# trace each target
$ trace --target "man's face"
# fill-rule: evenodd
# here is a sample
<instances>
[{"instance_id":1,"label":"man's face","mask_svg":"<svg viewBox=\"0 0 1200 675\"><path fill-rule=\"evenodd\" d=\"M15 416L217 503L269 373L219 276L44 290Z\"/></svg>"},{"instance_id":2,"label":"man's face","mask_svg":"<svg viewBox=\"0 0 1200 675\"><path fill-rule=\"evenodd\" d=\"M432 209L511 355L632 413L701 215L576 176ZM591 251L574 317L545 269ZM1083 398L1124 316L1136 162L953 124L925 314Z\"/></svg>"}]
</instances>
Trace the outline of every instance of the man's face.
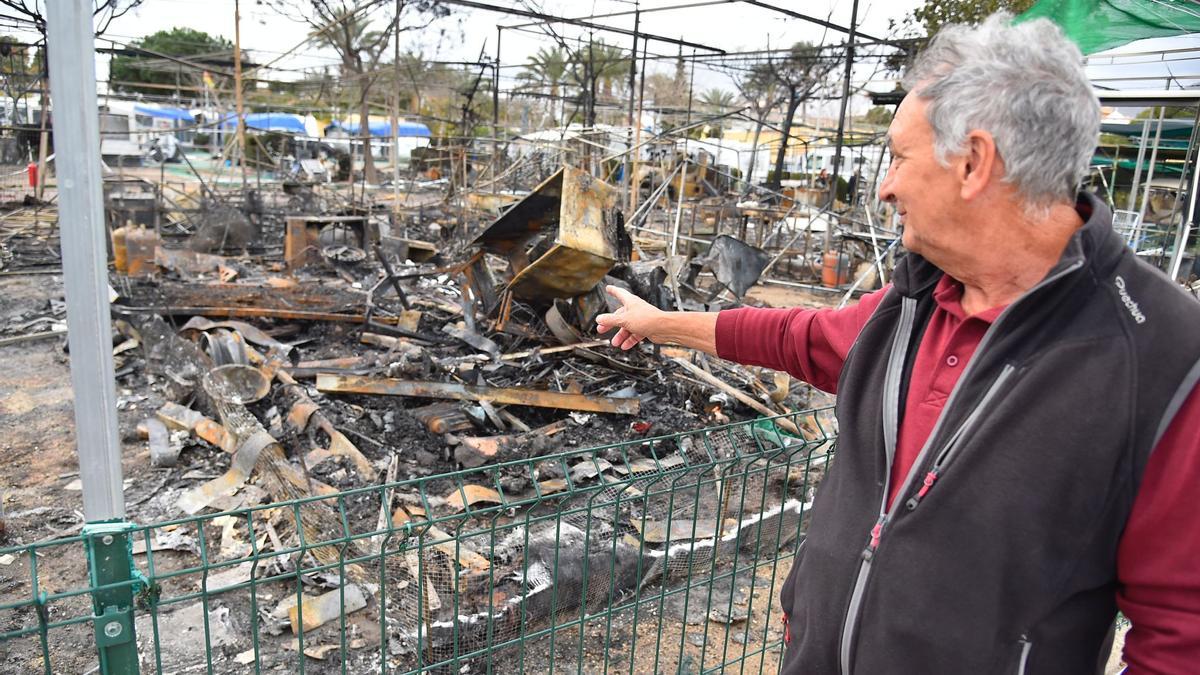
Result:
<instances>
[{"instance_id":1,"label":"man's face","mask_svg":"<svg viewBox=\"0 0 1200 675\"><path fill-rule=\"evenodd\" d=\"M911 93L901 103L890 125L888 134L891 163L879 190L880 198L895 205L903 228L902 242L905 248L930 259L937 259L939 252L952 252L964 245L970 245L968 229L958 216L961 212L960 182L955 178L956 161L952 157L950 167L944 167L935 159L933 130L926 118L927 101Z\"/></svg>"}]
</instances>

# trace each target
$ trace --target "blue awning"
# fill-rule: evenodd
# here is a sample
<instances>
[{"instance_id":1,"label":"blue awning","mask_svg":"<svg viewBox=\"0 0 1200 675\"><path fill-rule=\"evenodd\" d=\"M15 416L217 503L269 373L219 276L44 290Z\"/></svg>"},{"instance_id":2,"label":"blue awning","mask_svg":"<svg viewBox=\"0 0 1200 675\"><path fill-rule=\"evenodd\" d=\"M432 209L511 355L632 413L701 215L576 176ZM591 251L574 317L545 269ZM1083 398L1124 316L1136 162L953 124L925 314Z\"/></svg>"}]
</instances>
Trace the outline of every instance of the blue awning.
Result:
<instances>
[{"instance_id":1,"label":"blue awning","mask_svg":"<svg viewBox=\"0 0 1200 675\"><path fill-rule=\"evenodd\" d=\"M307 131L302 118L296 114L277 112L266 112L262 113L253 113L245 115L246 125L249 129L305 134ZM221 127L237 127L237 121L236 114L222 119Z\"/></svg>"},{"instance_id":2,"label":"blue awning","mask_svg":"<svg viewBox=\"0 0 1200 675\"><path fill-rule=\"evenodd\" d=\"M430 129L425 124L410 122L398 122L397 134L400 137L421 137L428 138L432 136ZM371 121L368 126L371 135L381 137L391 137L392 133L390 121ZM360 125L357 121L347 120L339 123L335 123L337 127L342 129L353 135L359 134Z\"/></svg>"},{"instance_id":3,"label":"blue awning","mask_svg":"<svg viewBox=\"0 0 1200 675\"><path fill-rule=\"evenodd\" d=\"M152 107L135 104L134 109L135 113L149 116L157 118L191 122L196 120L189 111L180 108L162 107Z\"/></svg>"}]
</instances>

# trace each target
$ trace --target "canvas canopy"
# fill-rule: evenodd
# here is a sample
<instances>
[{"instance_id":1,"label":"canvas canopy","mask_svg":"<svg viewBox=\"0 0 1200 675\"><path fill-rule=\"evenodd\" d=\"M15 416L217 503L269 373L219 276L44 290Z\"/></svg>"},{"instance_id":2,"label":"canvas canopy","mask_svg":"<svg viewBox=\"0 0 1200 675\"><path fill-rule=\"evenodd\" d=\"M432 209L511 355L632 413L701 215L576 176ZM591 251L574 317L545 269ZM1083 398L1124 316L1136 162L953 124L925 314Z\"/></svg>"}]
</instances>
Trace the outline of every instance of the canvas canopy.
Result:
<instances>
[{"instance_id":1,"label":"canvas canopy","mask_svg":"<svg viewBox=\"0 0 1200 675\"><path fill-rule=\"evenodd\" d=\"M431 137L431 131L425 124L410 122L398 122L397 137ZM392 137L392 132L390 121L384 120L379 121L371 120L368 125L370 135L380 137ZM359 134L360 125L358 121L347 120L336 124L338 127L353 135Z\"/></svg>"},{"instance_id":2,"label":"canvas canopy","mask_svg":"<svg viewBox=\"0 0 1200 675\"><path fill-rule=\"evenodd\" d=\"M183 109L170 107L155 107L140 105L135 105L134 108L135 113L157 118L191 122L195 121L193 115L188 111Z\"/></svg>"},{"instance_id":3,"label":"canvas canopy","mask_svg":"<svg viewBox=\"0 0 1200 675\"><path fill-rule=\"evenodd\" d=\"M245 115L247 129L256 129L266 131L277 131L301 134L307 133L304 121L300 116L291 113L273 112L265 112L261 113L253 113ZM222 120L222 127L237 127L237 116L230 116Z\"/></svg>"}]
</instances>

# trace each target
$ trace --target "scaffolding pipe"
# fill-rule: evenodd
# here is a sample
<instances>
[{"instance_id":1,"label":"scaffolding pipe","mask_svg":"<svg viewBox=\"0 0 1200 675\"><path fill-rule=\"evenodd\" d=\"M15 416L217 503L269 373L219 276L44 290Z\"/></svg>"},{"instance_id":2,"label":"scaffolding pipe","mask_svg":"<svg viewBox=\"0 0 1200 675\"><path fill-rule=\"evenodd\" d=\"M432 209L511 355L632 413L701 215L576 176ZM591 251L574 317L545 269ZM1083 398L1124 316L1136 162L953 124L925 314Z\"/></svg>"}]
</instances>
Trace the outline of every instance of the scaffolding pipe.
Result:
<instances>
[{"instance_id":1,"label":"scaffolding pipe","mask_svg":"<svg viewBox=\"0 0 1200 675\"><path fill-rule=\"evenodd\" d=\"M1149 131L1149 119L1142 122L1142 133L1139 144L1133 179L1128 197L1126 210L1131 211L1135 210L1137 191L1142 169L1142 164L1144 160ZM1116 179L1114 174L1114 185Z\"/></svg>"},{"instance_id":2,"label":"scaffolding pipe","mask_svg":"<svg viewBox=\"0 0 1200 675\"><path fill-rule=\"evenodd\" d=\"M1173 254L1169 269L1169 275L1172 280L1177 279L1190 233L1194 226L1195 208L1197 197L1197 191L1200 187L1200 152L1198 150L1193 167L1192 185L1188 195L1187 215ZM1197 115L1200 116L1200 110Z\"/></svg>"},{"instance_id":3,"label":"scaffolding pipe","mask_svg":"<svg viewBox=\"0 0 1200 675\"><path fill-rule=\"evenodd\" d=\"M1144 228L1145 217L1149 204L1150 189L1155 175L1155 167L1161 136L1163 123L1165 116L1165 106L1159 109L1160 113L1157 122L1153 145L1151 147L1151 153L1150 160L1147 171L1147 177L1144 185L1142 202L1140 207L1137 228L1139 230L1149 228ZM1135 242L1139 234L1135 233Z\"/></svg>"},{"instance_id":4,"label":"scaffolding pipe","mask_svg":"<svg viewBox=\"0 0 1200 675\"><path fill-rule=\"evenodd\" d=\"M636 81L638 44L637 43L637 33L640 26L640 13L635 11L634 33L631 52L629 75L629 89L630 93L627 118L628 122L627 139L627 147L632 151L634 141L634 116L635 98L634 93ZM626 203L630 204L630 210L632 213L633 195L634 188L632 171L632 152L625 155L623 166L623 181L626 187Z\"/></svg>"},{"instance_id":5,"label":"scaffolding pipe","mask_svg":"<svg viewBox=\"0 0 1200 675\"><path fill-rule=\"evenodd\" d=\"M241 166L242 187L245 191L247 177L245 123L243 91L243 76L241 59L240 36L240 0L235 0L234 24L235 30L234 60L235 66L235 100L237 120L238 160Z\"/></svg>"},{"instance_id":6,"label":"scaffolding pipe","mask_svg":"<svg viewBox=\"0 0 1200 675\"><path fill-rule=\"evenodd\" d=\"M400 66L400 51L399 47L400 35L399 22L402 9L401 0L395 0L395 15L393 25L393 68L394 78L390 119L391 129L392 190L393 194L392 203L392 222L395 222L395 216L400 203L399 196L399 141L398 127L399 123L400 91L399 83L401 75ZM391 235L396 236L395 231Z\"/></svg>"},{"instance_id":7,"label":"scaffolding pipe","mask_svg":"<svg viewBox=\"0 0 1200 675\"><path fill-rule=\"evenodd\" d=\"M499 171L499 149L500 145L499 122L499 70L501 55L501 45L502 27L497 24L497 38L495 64L493 68L493 108L492 133L493 137L492 146L492 165L491 176L496 176ZM498 191L498 182L493 180L492 187L493 195Z\"/></svg>"},{"instance_id":8,"label":"scaffolding pipe","mask_svg":"<svg viewBox=\"0 0 1200 675\"><path fill-rule=\"evenodd\" d=\"M497 12L534 19L545 22L568 24L597 31L608 32L628 36L636 32L621 28L527 10L490 4L473 0L441 0L446 4ZM699 49L718 54L726 54L725 50L683 40L670 38L647 33L636 33L643 39Z\"/></svg>"},{"instance_id":9,"label":"scaffolding pipe","mask_svg":"<svg viewBox=\"0 0 1200 675\"><path fill-rule=\"evenodd\" d=\"M829 204L831 208L836 201L841 164L847 111L850 95L850 83L854 59L854 43L857 17L858 0L854 0L852 7L851 21L847 39L846 52L846 61L836 141L835 155L830 185L830 195ZM824 248L828 251L831 247L832 241L832 227L825 234Z\"/></svg>"}]
</instances>

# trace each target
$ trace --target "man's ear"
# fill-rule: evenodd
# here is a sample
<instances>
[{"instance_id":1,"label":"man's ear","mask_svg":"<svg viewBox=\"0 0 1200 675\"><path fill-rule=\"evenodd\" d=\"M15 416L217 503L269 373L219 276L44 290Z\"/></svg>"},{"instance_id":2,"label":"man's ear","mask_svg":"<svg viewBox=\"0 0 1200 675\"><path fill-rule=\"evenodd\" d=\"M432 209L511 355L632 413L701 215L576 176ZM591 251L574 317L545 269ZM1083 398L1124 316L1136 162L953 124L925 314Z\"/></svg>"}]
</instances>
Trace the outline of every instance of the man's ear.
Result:
<instances>
[{"instance_id":1,"label":"man's ear","mask_svg":"<svg viewBox=\"0 0 1200 675\"><path fill-rule=\"evenodd\" d=\"M961 184L961 197L965 200L975 199L984 191L994 178L999 178L1002 171L1001 164L997 151L994 137L987 131L975 129L968 133L963 153L959 156L958 172Z\"/></svg>"}]
</instances>

